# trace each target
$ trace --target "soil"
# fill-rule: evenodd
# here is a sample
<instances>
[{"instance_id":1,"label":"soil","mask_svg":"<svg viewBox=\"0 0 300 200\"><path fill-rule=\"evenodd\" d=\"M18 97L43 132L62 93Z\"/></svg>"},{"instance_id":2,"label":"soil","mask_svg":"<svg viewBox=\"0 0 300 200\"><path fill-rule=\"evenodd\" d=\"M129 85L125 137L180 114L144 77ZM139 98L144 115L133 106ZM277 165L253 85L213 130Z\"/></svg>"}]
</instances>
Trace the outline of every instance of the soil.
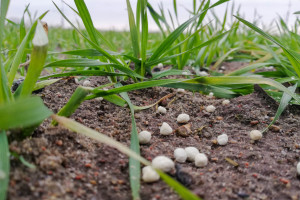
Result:
<instances>
[{"instance_id":1,"label":"soil","mask_svg":"<svg viewBox=\"0 0 300 200\"><path fill-rule=\"evenodd\" d=\"M298 107L289 107L271 129L265 133L262 139L254 143L250 141L249 132L254 129L262 130L266 127L276 113L277 103L268 97L257 86L254 93L232 99L229 105L222 106L223 99L210 98L204 95L187 91L183 93L177 93L175 89L154 87L154 88L128 92L133 104L140 106L148 105L171 93L175 95L159 103L167 108L167 114L158 114L155 107L135 113L138 131L147 130L153 133L150 144L141 145L141 155L149 160L158 155L166 155L174 160L173 151L178 147L194 146L209 157L209 163L206 167L198 168L192 163L177 164L177 172L170 175L178 179L197 195L205 199L290 199L295 200L300 199L300 180L297 176L296 168L300 154L300 113ZM10 185L7 199L14 200L23 200L46 199L106 200L115 199L126 200L131 198L128 170L128 157L114 149L85 137L69 131L61 127L54 127L49 125L49 118L35 131L32 137L22 141L11 141L10 149L22 156L30 163L36 166L35 170L28 168L17 159L12 157L11 164ZM130 113L128 107L120 107L106 101L91 100L83 102L71 118L87 126L107 135L128 146L130 142ZM67 101L78 85L71 79L60 81L50 86L46 87L40 95L48 107L56 113ZM146 183L142 182L140 195L142 200L175 200L181 198L161 180L154 183ZM177 116L182 113L190 114L191 133L185 138L175 133L169 136L161 136L158 129L163 122L168 122L174 131L182 125L176 122ZM219 146L216 142L217 136L224 133L230 137L227 146ZM104 77L89 78L94 87L108 82ZM209 113L204 110L207 105L213 105L217 108L215 112Z\"/></svg>"}]
</instances>

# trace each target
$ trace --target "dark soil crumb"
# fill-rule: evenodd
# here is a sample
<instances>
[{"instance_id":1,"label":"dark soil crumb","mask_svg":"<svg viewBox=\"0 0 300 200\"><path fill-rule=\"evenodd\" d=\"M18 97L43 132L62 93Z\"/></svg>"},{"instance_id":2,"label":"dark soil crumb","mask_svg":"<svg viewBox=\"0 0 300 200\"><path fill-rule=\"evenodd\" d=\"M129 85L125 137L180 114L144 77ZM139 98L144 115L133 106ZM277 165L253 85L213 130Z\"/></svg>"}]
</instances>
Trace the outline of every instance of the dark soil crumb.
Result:
<instances>
[{"instance_id":1,"label":"dark soil crumb","mask_svg":"<svg viewBox=\"0 0 300 200\"><path fill-rule=\"evenodd\" d=\"M173 151L178 147L194 146L209 157L209 164L203 168L196 168L193 163L184 163L177 166L181 173L171 175L183 182L192 192L205 199L262 199L288 199L295 200L300 198L300 186L296 171L296 165L299 160L300 152L300 120L299 111L289 108L276 124L276 128L268 131L260 141L251 143L248 133L254 129L262 129L267 126L276 112L277 105L257 90L252 94L231 99L231 103L226 106L222 106L223 99L209 98L198 93L186 92L182 94L171 88L155 88L136 91L128 93L134 105L142 106L151 104L170 93L175 95L160 103L167 107L167 113L163 115L156 112L155 107L135 113L138 131L147 130L153 133L151 143L147 145L141 145L141 155L149 160L158 155L165 155L173 159ZM56 199L97 200L106 200L117 199L124 200L131 199L128 170L128 158L116 150L87 138L68 131L60 127L51 127L47 119L35 132L33 137L20 142L13 141L10 146L11 151L17 152L29 162L37 166L35 170L29 169L16 159L12 161L8 199L13 200ZM116 106L106 101L91 100L84 102L71 118L87 126L107 135L128 146L130 142L130 131L131 125L129 109ZM50 109L56 112L65 104L77 86L73 79L60 81L46 88L39 94ZM142 182L141 191L141 200L172 200L181 199L162 181L148 184ZM182 113L190 114L191 133L188 137L182 137L174 133L170 136L161 136L158 129L163 122L167 122L175 131L180 125L176 121L177 116ZM218 146L215 141L218 135L225 133L229 136L229 143L225 146ZM108 81L103 78L90 78L92 86L98 86ZM213 113L207 113L204 108L209 105L213 105L218 109ZM238 163L237 168L224 159L229 158Z\"/></svg>"}]
</instances>

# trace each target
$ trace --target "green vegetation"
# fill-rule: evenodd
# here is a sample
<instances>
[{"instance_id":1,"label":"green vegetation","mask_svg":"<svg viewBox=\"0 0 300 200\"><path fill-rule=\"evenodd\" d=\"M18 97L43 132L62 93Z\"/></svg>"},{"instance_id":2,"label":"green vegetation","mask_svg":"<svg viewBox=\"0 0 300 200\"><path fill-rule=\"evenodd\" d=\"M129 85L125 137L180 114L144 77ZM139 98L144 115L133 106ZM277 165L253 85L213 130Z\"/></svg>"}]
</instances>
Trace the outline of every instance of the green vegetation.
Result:
<instances>
[{"instance_id":1,"label":"green vegetation","mask_svg":"<svg viewBox=\"0 0 300 200\"><path fill-rule=\"evenodd\" d=\"M13 137L22 139L27 136L46 118L53 113L46 108L40 98L31 95L34 90L39 89L60 80L51 78L77 76L85 78L92 76L104 76L108 78L110 83L96 88L79 86L67 103L56 115L52 115L54 125L60 124L76 132L92 138L116 148L130 157L130 183L133 199L139 199L140 181L140 162L146 165L151 165L148 161L141 157L134 114L136 110L146 109L152 106L144 107L139 107L132 104L126 92L157 86L184 89L205 94L213 92L216 97L229 98L252 93L254 84L258 84L272 97L281 104L273 122L278 119L285 108L289 103L300 104L299 90L300 68L300 40L297 34L298 20L293 30L289 30L283 19L279 18L277 25L278 31L275 35L257 27L255 22L251 23L239 17L239 11L232 6L231 12L227 6L223 19L219 19L212 9L230 0L219 0L216 4L211 4L210 0L194 1L190 19L181 24L175 25L178 20L176 0L173 1L173 14L168 13L162 8L158 11L154 10L147 0L137 0L137 6L134 11L129 0L126 1L128 14L129 32L103 32L96 29L85 2L81 0L74 0L76 8L71 8L83 22L85 29L81 30L73 24L54 2L56 7L73 29L49 28L49 46L48 37L40 21L48 13L46 12L37 19L30 18L30 27L25 27L24 16L18 24L5 19L10 0L1 0L0 26L0 41L0 66L1 70L0 81L0 172L5 173L5 178L0 180L0 200L6 199L6 192L9 180L9 155L7 131L12 131ZM67 118L76 110L83 101L89 100L97 97L101 97L119 106L129 105L132 124L130 149L105 136L87 128ZM184 199L198 199L195 195L167 175L159 171L161 178L175 190ZM241 61L248 64L239 69L227 73L219 69L224 61ZM157 33L149 33L148 28L148 17L153 18L161 32ZM159 72L152 70L160 63L171 65L171 69ZM14 93L11 89L14 81L20 77L26 78ZM184 79L167 79L168 75L182 75L183 71L187 73ZM26 63L28 54L31 55L28 69L21 63ZM194 68L197 74L191 74L187 70L187 66ZM272 71L261 71L257 69L273 66ZM21 129L21 136L14 135L15 129ZM42 69L52 75L41 76ZM29 7L25 8L24 14L30 15ZM229 17L230 12L236 14L236 18ZM128 81L128 85L123 86L120 81ZM210 76L203 76L203 71L208 72ZM113 86L113 89L103 90L108 86ZM172 24L168 23L167 15L169 15ZM213 16L213 20L208 20L208 15Z\"/></svg>"}]
</instances>

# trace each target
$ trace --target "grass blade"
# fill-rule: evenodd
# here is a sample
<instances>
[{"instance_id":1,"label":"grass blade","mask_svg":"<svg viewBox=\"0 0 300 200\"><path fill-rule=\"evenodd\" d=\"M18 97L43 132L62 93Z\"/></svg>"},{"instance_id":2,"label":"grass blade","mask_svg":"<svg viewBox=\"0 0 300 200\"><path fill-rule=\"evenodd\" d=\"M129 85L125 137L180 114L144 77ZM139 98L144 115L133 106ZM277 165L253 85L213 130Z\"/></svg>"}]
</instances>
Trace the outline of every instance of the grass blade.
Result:
<instances>
[{"instance_id":1,"label":"grass blade","mask_svg":"<svg viewBox=\"0 0 300 200\"><path fill-rule=\"evenodd\" d=\"M13 102L5 104L0 106L0 129L5 130L15 128L22 128L33 125L39 123L52 114L52 112L44 105L42 100L38 97L30 97L23 99L19 99Z\"/></svg>"},{"instance_id":2,"label":"grass blade","mask_svg":"<svg viewBox=\"0 0 300 200\"><path fill-rule=\"evenodd\" d=\"M131 5L129 0L126 0L127 6L128 17L130 29L131 37L132 46L134 54L134 56L138 58L139 56L139 47L138 40L139 42L138 35L138 31L135 22L134 16Z\"/></svg>"},{"instance_id":3,"label":"grass blade","mask_svg":"<svg viewBox=\"0 0 300 200\"><path fill-rule=\"evenodd\" d=\"M139 161L131 157L129 159L129 167L130 183L133 199L136 200L140 199L139 193L140 187L140 175L141 177L140 163ZM125 92L123 92L119 95L126 101L129 106L131 115L131 123L132 121L131 128L131 129L130 149L138 155L140 155L140 147L139 142L137 129L134 114L134 107L130 100L129 95ZM116 87L120 87L123 85L119 84L116 84Z\"/></svg>"},{"instance_id":4,"label":"grass blade","mask_svg":"<svg viewBox=\"0 0 300 200\"><path fill-rule=\"evenodd\" d=\"M38 22L35 33L35 35L32 42L33 44L33 50L31 56L31 60L26 77L23 84L22 90L20 95L24 97L25 96L29 96L32 92L37 81L43 69L43 66L45 62L47 54L48 42L48 37L41 23L42 22Z\"/></svg>"},{"instance_id":5,"label":"grass blade","mask_svg":"<svg viewBox=\"0 0 300 200\"><path fill-rule=\"evenodd\" d=\"M6 195L9 182L10 161L9 156L9 147L6 133L4 130L0 130L0 186L1 184L0 191L0 200L6 200Z\"/></svg>"},{"instance_id":6,"label":"grass blade","mask_svg":"<svg viewBox=\"0 0 300 200\"><path fill-rule=\"evenodd\" d=\"M81 49L79 50L68 51L62 52L58 52L61 54L75 55L85 57L89 56L90 57L94 57L92 56L98 57L103 56L105 55L95 49ZM105 50L111 55L122 55L124 54L116 52Z\"/></svg>"},{"instance_id":7,"label":"grass blade","mask_svg":"<svg viewBox=\"0 0 300 200\"><path fill-rule=\"evenodd\" d=\"M288 105L290 101L293 98L285 92L284 92L280 102L280 104L275 115L273 120L272 121L263 131L264 132L268 130L268 128L272 126L281 115L282 113ZM297 84L295 84L295 85L288 88L289 91L293 93L295 93L295 91L297 88Z\"/></svg>"},{"instance_id":8,"label":"grass blade","mask_svg":"<svg viewBox=\"0 0 300 200\"><path fill-rule=\"evenodd\" d=\"M56 115L52 115L52 118L56 121L61 125L69 129L70 130L96 140L100 142L110 146L131 157L141 162L142 164L147 165L151 165L151 163L137 154L121 143L103 134L93 130L78 123L70 119L63 117L58 116ZM182 199L187 200L201 200L201 199L187 189L182 185L165 174L163 172L157 171L160 175L162 179L180 195Z\"/></svg>"}]
</instances>

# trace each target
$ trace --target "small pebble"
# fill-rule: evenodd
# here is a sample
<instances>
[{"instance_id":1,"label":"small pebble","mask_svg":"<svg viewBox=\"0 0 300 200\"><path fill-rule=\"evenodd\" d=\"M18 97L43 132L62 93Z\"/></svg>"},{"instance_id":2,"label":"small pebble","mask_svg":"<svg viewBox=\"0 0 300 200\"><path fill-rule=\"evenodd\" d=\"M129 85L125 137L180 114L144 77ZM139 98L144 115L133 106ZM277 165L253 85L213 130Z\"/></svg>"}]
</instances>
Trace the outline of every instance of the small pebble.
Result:
<instances>
[{"instance_id":1,"label":"small pebble","mask_svg":"<svg viewBox=\"0 0 300 200\"><path fill-rule=\"evenodd\" d=\"M217 138L217 141L219 145L226 145L228 142L228 135L226 134L221 134L223 135L219 135Z\"/></svg>"},{"instance_id":2,"label":"small pebble","mask_svg":"<svg viewBox=\"0 0 300 200\"><path fill-rule=\"evenodd\" d=\"M178 88L177 91L179 93L184 93L186 91L184 89L180 88Z\"/></svg>"},{"instance_id":3,"label":"small pebble","mask_svg":"<svg viewBox=\"0 0 300 200\"><path fill-rule=\"evenodd\" d=\"M187 114L183 114L185 113L178 115L177 120L178 123L187 123L190 119L189 115Z\"/></svg>"},{"instance_id":4,"label":"small pebble","mask_svg":"<svg viewBox=\"0 0 300 200\"><path fill-rule=\"evenodd\" d=\"M222 101L222 105L225 105L223 106L228 105L230 104L230 101L226 99Z\"/></svg>"},{"instance_id":5,"label":"small pebble","mask_svg":"<svg viewBox=\"0 0 300 200\"><path fill-rule=\"evenodd\" d=\"M165 66L161 63L160 63L156 66L159 68L163 68Z\"/></svg>"},{"instance_id":6,"label":"small pebble","mask_svg":"<svg viewBox=\"0 0 300 200\"><path fill-rule=\"evenodd\" d=\"M155 157L152 161L152 166L157 169L159 169L165 172L171 172L174 168L175 170L175 165L173 161L169 158L165 156L159 156Z\"/></svg>"},{"instance_id":7,"label":"small pebble","mask_svg":"<svg viewBox=\"0 0 300 200\"><path fill-rule=\"evenodd\" d=\"M207 165L208 164L208 160L207 156L203 153L200 153L196 155L195 158L195 166L199 167L203 167Z\"/></svg>"},{"instance_id":8,"label":"small pebble","mask_svg":"<svg viewBox=\"0 0 300 200\"><path fill-rule=\"evenodd\" d=\"M157 110L158 112L159 113L166 114L167 111L165 107L159 106Z\"/></svg>"},{"instance_id":9,"label":"small pebble","mask_svg":"<svg viewBox=\"0 0 300 200\"><path fill-rule=\"evenodd\" d=\"M138 136L139 140L139 143L142 144L146 144L150 142L151 138L151 133L147 131L143 131L141 132L140 132Z\"/></svg>"},{"instance_id":10,"label":"small pebble","mask_svg":"<svg viewBox=\"0 0 300 200\"><path fill-rule=\"evenodd\" d=\"M90 86L91 84L92 83L88 80L86 80L83 82L83 86L86 87Z\"/></svg>"},{"instance_id":11,"label":"small pebble","mask_svg":"<svg viewBox=\"0 0 300 200\"><path fill-rule=\"evenodd\" d=\"M250 133L250 137L253 141L260 140L262 137L262 133L258 130L252 130Z\"/></svg>"},{"instance_id":12,"label":"small pebble","mask_svg":"<svg viewBox=\"0 0 300 200\"><path fill-rule=\"evenodd\" d=\"M160 128L160 134L163 135L170 135L173 131L173 130L168 123L164 122L163 122L162 126Z\"/></svg>"},{"instance_id":13,"label":"small pebble","mask_svg":"<svg viewBox=\"0 0 300 200\"><path fill-rule=\"evenodd\" d=\"M212 105L210 105L206 107L206 111L211 113L215 111L216 109L216 107Z\"/></svg>"},{"instance_id":14,"label":"small pebble","mask_svg":"<svg viewBox=\"0 0 300 200\"><path fill-rule=\"evenodd\" d=\"M185 150L182 148L176 148L174 152L174 156L176 161L180 163L184 163L185 162L187 158L187 154Z\"/></svg>"},{"instance_id":15,"label":"small pebble","mask_svg":"<svg viewBox=\"0 0 300 200\"><path fill-rule=\"evenodd\" d=\"M195 157L198 153L199 155L199 150L197 148L193 147L186 147L185 149L187 156L187 160L190 161L194 162L195 161Z\"/></svg>"},{"instance_id":16,"label":"small pebble","mask_svg":"<svg viewBox=\"0 0 300 200\"><path fill-rule=\"evenodd\" d=\"M142 170L142 175L143 173L142 177L143 181L149 183L158 181L160 178L159 174L150 166L145 166Z\"/></svg>"}]
</instances>

